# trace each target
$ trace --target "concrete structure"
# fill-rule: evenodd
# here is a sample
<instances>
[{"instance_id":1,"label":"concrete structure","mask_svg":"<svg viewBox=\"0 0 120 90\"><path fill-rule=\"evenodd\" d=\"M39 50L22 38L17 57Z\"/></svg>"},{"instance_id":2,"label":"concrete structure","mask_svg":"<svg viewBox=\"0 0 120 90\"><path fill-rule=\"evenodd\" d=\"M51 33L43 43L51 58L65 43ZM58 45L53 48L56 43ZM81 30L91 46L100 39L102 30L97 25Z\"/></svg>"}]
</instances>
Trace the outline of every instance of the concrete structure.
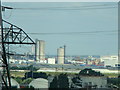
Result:
<instances>
[{"instance_id":1,"label":"concrete structure","mask_svg":"<svg viewBox=\"0 0 120 90\"><path fill-rule=\"evenodd\" d=\"M64 64L64 48L61 47L57 49L57 63L60 64Z\"/></svg>"},{"instance_id":2,"label":"concrete structure","mask_svg":"<svg viewBox=\"0 0 120 90\"><path fill-rule=\"evenodd\" d=\"M45 90L48 89L48 80L46 79L40 78L36 78L38 79L34 79L29 85L30 88L31 86L35 88L36 89L40 89L44 88Z\"/></svg>"},{"instance_id":3,"label":"concrete structure","mask_svg":"<svg viewBox=\"0 0 120 90\"><path fill-rule=\"evenodd\" d=\"M45 41L41 40L36 40L36 59L37 61L44 60L45 60Z\"/></svg>"},{"instance_id":4,"label":"concrete structure","mask_svg":"<svg viewBox=\"0 0 120 90\"><path fill-rule=\"evenodd\" d=\"M47 60L40 60L36 63L40 63L45 64L47 63Z\"/></svg>"},{"instance_id":5,"label":"concrete structure","mask_svg":"<svg viewBox=\"0 0 120 90\"><path fill-rule=\"evenodd\" d=\"M74 64L87 64L83 61L77 60L68 60L69 63Z\"/></svg>"},{"instance_id":6,"label":"concrete structure","mask_svg":"<svg viewBox=\"0 0 120 90\"><path fill-rule=\"evenodd\" d=\"M55 58L48 58L48 64L55 64Z\"/></svg>"},{"instance_id":7,"label":"concrete structure","mask_svg":"<svg viewBox=\"0 0 120 90\"><path fill-rule=\"evenodd\" d=\"M102 56L101 58L101 62L105 62L104 63L105 68L106 66L117 67L118 67L119 63L118 62L118 56L117 55L114 55L110 56Z\"/></svg>"},{"instance_id":8,"label":"concrete structure","mask_svg":"<svg viewBox=\"0 0 120 90\"><path fill-rule=\"evenodd\" d=\"M80 76L80 77L82 81L82 87L85 88L89 86L99 88L107 88L107 78L103 76Z\"/></svg>"}]
</instances>

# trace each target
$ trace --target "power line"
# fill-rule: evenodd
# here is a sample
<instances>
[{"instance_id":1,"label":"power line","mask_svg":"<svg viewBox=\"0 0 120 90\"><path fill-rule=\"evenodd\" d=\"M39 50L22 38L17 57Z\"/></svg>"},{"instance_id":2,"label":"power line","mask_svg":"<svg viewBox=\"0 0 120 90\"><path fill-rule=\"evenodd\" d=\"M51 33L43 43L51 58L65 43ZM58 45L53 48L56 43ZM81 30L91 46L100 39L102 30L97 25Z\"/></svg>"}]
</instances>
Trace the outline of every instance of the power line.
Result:
<instances>
[{"instance_id":1,"label":"power line","mask_svg":"<svg viewBox=\"0 0 120 90\"><path fill-rule=\"evenodd\" d=\"M96 9L104 9L117 8L117 4L103 4L99 5L89 5L83 6L79 6L65 7L67 6L59 7L43 7L37 8L33 8L27 7L29 8L24 8L22 7L23 8L18 7L20 8L11 7L7 7L3 6L3 8L7 9L11 8L9 9L22 10L83 10Z\"/></svg>"},{"instance_id":2,"label":"power line","mask_svg":"<svg viewBox=\"0 0 120 90\"><path fill-rule=\"evenodd\" d=\"M118 8L114 6L112 7L103 7L99 8L101 7L95 8L12 8L18 10L18 9L21 10L19 9L24 10L87 10L100 9L105 9Z\"/></svg>"},{"instance_id":3,"label":"power line","mask_svg":"<svg viewBox=\"0 0 120 90\"><path fill-rule=\"evenodd\" d=\"M117 32L115 33L119 32L116 30L112 30L110 31L95 31L83 32L66 32L54 33L29 33L27 34L36 35L63 35L63 34L67 35L68 33L68 35L79 34L90 34L103 33L112 33Z\"/></svg>"},{"instance_id":4,"label":"power line","mask_svg":"<svg viewBox=\"0 0 120 90\"><path fill-rule=\"evenodd\" d=\"M73 6L69 7L65 6L57 7L50 7L38 8L39 9L43 9L56 8L75 8L88 7L92 7L105 6L114 6L112 5L116 6L118 4L100 4L102 5L98 4L100 5L91 5L79 6ZM35 8L25 8L21 7L23 8L10 8L13 9L37 9Z\"/></svg>"},{"instance_id":5,"label":"power line","mask_svg":"<svg viewBox=\"0 0 120 90\"><path fill-rule=\"evenodd\" d=\"M7 20L8 19L10 18L12 14L12 10L49 10L54 11L57 10L57 11L61 10L59 11L64 10L62 11L66 10L64 11L68 10L66 11L75 10L73 11L85 10L89 10L102 9L113 9L118 7L117 4L105 4L101 5L94 5L80 6L66 7L48 7L34 8L25 8L21 7L23 8L18 8L10 7L2 6L2 10L5 11L7 9L11 9L11 10L10 14L7 18L4 12L4 16Z\"/></svg>"}]
</instances>

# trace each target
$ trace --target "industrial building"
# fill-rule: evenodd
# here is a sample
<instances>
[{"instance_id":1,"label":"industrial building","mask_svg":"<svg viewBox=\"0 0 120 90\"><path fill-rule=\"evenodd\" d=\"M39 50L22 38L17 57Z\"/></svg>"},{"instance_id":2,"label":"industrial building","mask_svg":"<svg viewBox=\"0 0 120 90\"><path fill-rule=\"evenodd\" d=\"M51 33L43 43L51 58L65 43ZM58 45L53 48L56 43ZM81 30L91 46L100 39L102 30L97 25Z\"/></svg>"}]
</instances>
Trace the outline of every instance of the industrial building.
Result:
<instances>
[{"instance_id":1,"label":"industrial building","mask_svg":"<svg viewBox=\"0 0 120 90\"><path fill-rule=\"evenodd\" d=\"M92 87L96 86L96 88L107 88L107 78L103 76L80 76L80 77L82 81L82 86L85 87L90 86L94 86Z\"/></svg>"},{"instance_id":2,"label":"industrial building","mask_svg":"<svg viewBox=\"0 0 120 90\"><path fill-rule=\"evenodd\" d=\"M57 49L57 63L60 64L64 64L64 57L65 59L64 54L64 48L61 47Z\"/></svg>"},{"instance_id":3,"label":"industrial building","mask_svg":"<svg viewBox=\"0 0 120 90\"><path fill-rule=\"evenodd\" d=\"M36 54L36 60L39 62L41 62L45 60L45 41L41 40L36 40L36 52L35 50Z\"/></svg>"},{"instance_id":4,"label":"industrial building","mask_svg":"<svg viewBox=\"0 0 120 90\"><path fill-rule=\"evenodd\" d=\"M113 55L109 56L103 56L100 58L101 62L104 62L104 66L107 67L118 67L119 65L118 60L118 56L116 55Z\"/></svg>"},{"instance_id":5,"label":"industrial building","mask_svg":"<svg viewBox=\"0 0 120 90\"><path fill-rule=\"evenodd\" d=\"M50 64L55 64L55 58L48 58L47 62L48 61L47 63Z\"/></svg>"}]
</instances>

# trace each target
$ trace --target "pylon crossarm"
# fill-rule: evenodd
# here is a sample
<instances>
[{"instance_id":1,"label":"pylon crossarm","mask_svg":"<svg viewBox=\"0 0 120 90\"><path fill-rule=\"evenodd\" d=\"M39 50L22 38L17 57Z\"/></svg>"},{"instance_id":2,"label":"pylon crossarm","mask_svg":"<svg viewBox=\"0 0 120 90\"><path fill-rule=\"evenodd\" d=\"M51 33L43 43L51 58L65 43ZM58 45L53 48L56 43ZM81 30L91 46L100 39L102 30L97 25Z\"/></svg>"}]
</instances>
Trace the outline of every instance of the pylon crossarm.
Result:
<instances>
[{"instance_id":1,"label":"pylon crossarm","mask_svg":"<svg viewBox=\"0 0 120 90\"><path fill-rule=\"evenodd\" d=\"M17 26L10 23L4 20L2 20L3 22L9 25L10 25L10 29L9 27L8 30L5 34L3 38L4 38L4 43L7 44L35 44L35 42L26 34L28 33L25 33L22 29Z\"/></svg>"}]
</instances>

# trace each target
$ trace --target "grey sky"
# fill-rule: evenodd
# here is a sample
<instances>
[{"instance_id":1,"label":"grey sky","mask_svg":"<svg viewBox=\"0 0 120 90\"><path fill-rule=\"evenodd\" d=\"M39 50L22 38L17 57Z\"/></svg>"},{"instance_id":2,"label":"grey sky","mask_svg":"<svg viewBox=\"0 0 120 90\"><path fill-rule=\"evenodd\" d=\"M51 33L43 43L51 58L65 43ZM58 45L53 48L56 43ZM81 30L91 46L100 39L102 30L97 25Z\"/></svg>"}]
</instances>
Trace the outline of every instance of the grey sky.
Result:
<instances>
[{"instance_id":1,"label":"grey sky","mask_svg":"<svg viewBox=\"0 0 120 90\"><path fill-rule=\"evenodd\" d=\"M1 0L4 2L118 2L120 0Z\"/></svg>"},{"instance_id":2,"label":"grey sky","mask_svg":"<svg viewBox=\"0 0 120 90\"><path fill-rule=\"evenodd\" d=\"M17 8L39 8L38 10L36 9L31 10L25 9L27 10L22 9L18 9L10 11L7 10L4 14L4 19L5 19L13 23L22 28L28 33L45 33L43 34L36 35L30 34L30 36L34 39L36 39L45 40L46 44L46 54L48 54L52 55L57 53L57 48L64 45L64 43L67 47L67 51L66 51L68 55L98 55L117 54L118 45L117 47L118 42L117 33L108 31L117 31L118 29L118 19L117 21L118 15L117 8L113 7L117 7L117 3L113 2L109 3L103 2L96 3L90 2L91 3L85 2L87 3L80 2L72 3L68 2L58 3L52 2L50 3L46 2L44 3L40 2L38 3L4 3L4 5L6 5ZM85 33L81 34L80 32L91 32L93 31L105 31L107 32L89 33ZM70 32L73 34L53 34L56 33L63 33ZM5 17L9 17L10 16L9 20ZM108 5L108 8L106 8L106 5ZM53 33L51 34L46 34L48 33ZM94 8L95 9L90 9L90 8Z\"/></svg>"}]
</instances>

